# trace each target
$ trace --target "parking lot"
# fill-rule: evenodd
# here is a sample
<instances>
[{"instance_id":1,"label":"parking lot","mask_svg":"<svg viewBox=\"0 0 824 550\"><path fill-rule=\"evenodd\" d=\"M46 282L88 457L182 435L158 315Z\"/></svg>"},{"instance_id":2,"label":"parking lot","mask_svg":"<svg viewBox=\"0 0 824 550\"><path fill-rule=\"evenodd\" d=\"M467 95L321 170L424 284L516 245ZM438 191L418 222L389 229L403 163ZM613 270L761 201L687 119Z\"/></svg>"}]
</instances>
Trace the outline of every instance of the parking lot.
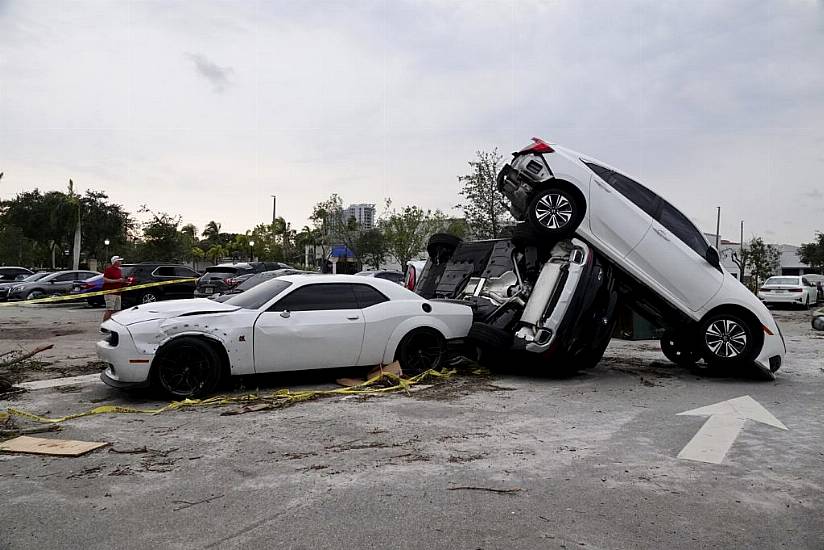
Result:
<instances>
[{"instance_id":1,"label":"parking lot","mask_svg":"<svg viewBox=\"0 0 824 550\"><path fill-rule=\"evenodd\" d=\"M0 454L0 491L4 496L0 539L4 548L142 548L329 547L458 548L820 548L824 546L824 424L824 354L821 334L811 330L807 311L776 311L789 351L774 383L747 377L709 377L667 363L655 342L613 341L597 368L566 379L507 374L505 364L496 375L464 369L449 379L415 391L363 398L349 396L320 399L286 408L229 416L220 414L234 407L195 408L158 414L107 414L66 421L57 437L106 442L109 446L77 458ZM0 352L51 343L56 347L35 357L30 369L14 371L15 382L87 374L99 370L93 347L101 311L79 306L0 307ZM677 457L709 418L679 413L750 395L788 430L747 419L740 433L710 434L733 439L719 464ZM49 416L63 416L105 404L152 408L164 404L145 394L127 394L94 382L5 395L0 405ZM331 388L340 373L329 371L243 379L236 393L292 388ZM18 417L19 426L36 425Z\"/></svg>"}]
</instances>

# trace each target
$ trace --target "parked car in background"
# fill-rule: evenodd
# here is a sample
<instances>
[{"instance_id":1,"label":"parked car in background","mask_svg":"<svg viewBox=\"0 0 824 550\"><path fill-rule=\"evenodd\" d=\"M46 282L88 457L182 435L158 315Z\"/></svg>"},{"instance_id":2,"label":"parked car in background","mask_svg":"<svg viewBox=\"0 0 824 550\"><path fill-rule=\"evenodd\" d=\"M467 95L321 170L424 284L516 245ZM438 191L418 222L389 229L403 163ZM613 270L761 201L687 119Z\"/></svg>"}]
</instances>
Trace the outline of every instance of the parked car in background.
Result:
<instances>
[{"instance_id":1,"label":"parked car in background","mask_svg":"<svg viewBox=\"0 0 824 550\"><path fill-rule=\"evenodd\" d=\"M688 364L702 357L709 366L755 365L769 376L780 367L786 348L775 320L761 301L722 267L718 251L708 244L702 232L678 209L644 185L597 159L533 137L532 144L517 152L498 175L498 188L510 202L510 211L516 220L523 221L544 239L555 240L575 235L592 247L616 268L622 295L630 296L631 307L668 332L660 342L667 357Z\"/></svg>"},{"instance_id":2,"label":"parked car in background","mask_svg":"<svg viewBox=\"0 0 824 550\"><path fill-rule=\"evenodd\" d=\"M18 286L22 283L27 283L36 281L52 273L49 271L41 271L24 277L20 275L13 281L0 283L0 301L6 301L9 293L12 287Z\"/></svg>"},{"instance_id":3,"label":"parked car in background","mask_svg":"<svg viewBox=\"0 0 824 550\"><path fill-rule=\"evenodd\" d=\"M385 364L399 359L403 371L413 373L444 364L447 341L465 337L472 323L472 310L465 305L446 302L429 301L392 282L377 278L346 275L313 275L286 275L267 281L222 303L204 299L144 305L117 313L100 326L105 338L97 343L97 354L108 366L100 377L107 385L123 388L152 385L177 399L202 396L214 390L222 377L234 375Z\"/></svg>"},{"instance_id":4,"label":"parked car in background","mask_svg":"<svg viewBox=\"0 0 824 550\"><path fill-rule=\"evenodd\" d=\"M238 263L226 263L206 268L204 273L198 280L194 293L194 297L208 297L223 293L230 289L235 287L245 280L244 276L248 276L266 271L272 271L280 269L292 269L288 264L277 262L242 262Z\"/></svg>"},{"instance_id":5,"label":"parked car in background","mask_svg":"<svg viewBox=\"0 0 824 550\"><path fill-rule=\"evenodd\" d=\"M403 284L404 279L404 275L402 272L393 270L376 270L374 271L369 270L356 273L357 276L374 277L389 280L397 284Z\"/></svg>"},{"instance_id":6,"label":"parked car in background","mask_svg":"<svg viewBox=\"0 0 824 550\"><path fill-rule=\"evenodd\" d=\"M407 262L406 271L403 284L407 289L414 291L426 265L426 260L411 260Z\"/></svg>"},{"instance_id":7,"label":"parked car in background","mask_svg":"<svg viewBox=\"0 0 824 550\"><path fill-rule=\"evenodd\" d=\"M818 287L805 276L774 276L767 279L759 289L757 295L766 305L789 304L808 308L818 302Z\"/></svg>"},{"instance_id":8,"label":"parked car in background","mask_svg":"<svg viewBox=\"0 0 824 550\"><path fill-rule=\"evenodd\" d=\"M212 296L210 299L220 302L225 302L234 296L250 289L262 283L271 279L288 275L307 274L316 274L313 272L307 272L291 268L287 268L240 276L245 279L236 286L219 295Z\"/></svg>"},{"instance_id":9,"label":"parked car in background","mask_svg":"<svg viewBox=\"0 0 824 550\"><path fill-rule=\"evenodd\" d=\"M33 274L33 272L27 268L12 266L0 266L0 283L4 283L18 281Z\"/></svg>"},{"instance_id":10,"label":"parked car in background","mask_svg":"<svg viewBox=\"0 0 824 550\"><path fill-rule=\"evenodd\" d=\"M103 283L103 275L98 275L82 281L76 281L74 284L70 294L78 296L78 298L83 299L83 295L100 291L102 291ZM88 304L93 307L99 307L104 305L105 301L103 296L93 296L85 298Z\"/></svg>"},{"instance_id":11,"label":"parked car in background","mask_svg":"<svg viewBox=\"0 0 824 550\"><path fill-rule=\"evenodd\" d=\"M199 273L186 266L171 263L149 262L143 262L135 264L125 264L121 266L122 275L125 280L124 292L122 294L122 304L124 308L140 303L150 303L161 300L192 298ZM178 282L130 291L127 287L158 282L169 282L177 279L189 279L186 281Z\"/></svg>"},{"instance_id":12,"label":"parked car in background","mask_svg":"<svg viewBox=\"0 0 824 550\"><path fill-rule=\"evenodd\" d=\"M98 272L88 271L59 271L46 274L45 276L29 281L19 281L11 287L8 296L8 300L30 300L55 295L59 295L68 294L71 290L75 281L86 279L99 274Z\"/></svg>"}]
</instances>

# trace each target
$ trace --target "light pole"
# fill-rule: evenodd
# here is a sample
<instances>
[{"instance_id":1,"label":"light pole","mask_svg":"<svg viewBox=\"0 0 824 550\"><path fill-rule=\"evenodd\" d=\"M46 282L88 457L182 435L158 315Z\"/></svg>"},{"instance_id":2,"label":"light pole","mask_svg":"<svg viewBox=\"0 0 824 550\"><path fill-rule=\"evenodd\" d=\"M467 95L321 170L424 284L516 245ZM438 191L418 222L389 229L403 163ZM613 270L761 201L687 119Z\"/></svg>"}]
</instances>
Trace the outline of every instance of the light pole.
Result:
<instances>
[{"instance_id":1,"label":"light pole","mask_svg":"<svg viewBox=\"0 0 824 550\"><path fill-rule=\"evenodd\" d=\"M107 259L109 256L109 249L110 241L108 238L104 240L105 249L104 258L104 266L107 261L109 261Z\"/></svg>"},{"instance_id":2,"label":"light pole","mask_svg":"<svg viewBox=\"0 0 824 550\"><path fill-rule=\"evenodd\" d=\"M270 195L273 199L273 207L272 220L272 224L274 225L276 218L276 195Z\"/></svg>"},{"instance_id":3,"label":"light pole","mask_svg":"<svg viewBox=\"0 0 824 550\"><path fill-rule=\"evenodd\" d=\"M250 240L249 243L249 260L250 262L253 261L253 248L255 244L255 242L254 240Z\"/></svg>"}]
</instances>

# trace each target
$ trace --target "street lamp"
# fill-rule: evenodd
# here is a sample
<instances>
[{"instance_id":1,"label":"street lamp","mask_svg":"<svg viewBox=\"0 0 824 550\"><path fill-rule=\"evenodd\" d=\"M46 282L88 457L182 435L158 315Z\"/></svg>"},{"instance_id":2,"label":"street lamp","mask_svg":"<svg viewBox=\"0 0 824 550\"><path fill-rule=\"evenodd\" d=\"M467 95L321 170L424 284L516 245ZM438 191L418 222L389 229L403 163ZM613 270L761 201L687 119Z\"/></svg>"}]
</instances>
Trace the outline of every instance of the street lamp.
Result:
<instances>
[{"instance_id":1,"label":"street lamp","mask_svg":"<svg viewBox=\"0 0 824 550\"><path fill-rule=\"evenodd\" d=\"M249 258L251 262L253 259L253 248L255 244L255 241L251 240L249 242Z\"/></svg>"},{"instance_id":2,"label":"street lamp","mask_svg":"<svg viewBox=\"0 0 824 550\"><path fill-rule=\"evenodd\" d=\"M108 248L110 244L110 240L108 238L104 240L105 249L104 260L104 264L107 257L108 258L109 256L108 251L109 253L109 249Z\"/></svg>"}]
</instances>

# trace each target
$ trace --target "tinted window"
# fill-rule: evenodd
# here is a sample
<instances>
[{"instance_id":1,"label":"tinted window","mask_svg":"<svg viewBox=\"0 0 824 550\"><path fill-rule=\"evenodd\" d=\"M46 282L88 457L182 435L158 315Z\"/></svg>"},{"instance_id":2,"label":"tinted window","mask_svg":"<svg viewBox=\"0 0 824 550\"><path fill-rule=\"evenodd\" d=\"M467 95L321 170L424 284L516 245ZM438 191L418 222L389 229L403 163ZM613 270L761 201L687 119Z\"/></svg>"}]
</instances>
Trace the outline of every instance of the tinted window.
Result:
<instances>
[{"instance_id":1,"label":"tinted window","mask_svg":"<svg viewBox=\"0 0 824 550\"><path fill-rule=\"evenodd\" d=\"M174 268L174 274L176 277L187 278L195 278L200 276L194 271L186 267L178 266Z\"/></svg>"},{"instance_id":2,"label":"tinted window","mask_svg":"<svg viewBox=\"0 0 824 550\"><path fill-rule=\"evenodd\" d=\"M153 273L155 276L168 277L173 277L175 274L175 268L172 266L160 266L155 269Z\"/></svg>"},{"instance_id":3,"label":"tinted window","mask_svg":"<svg viewBox=\"0 0 824 550\"><path fill-rule=\"evenodd\" d=\"M54 277L52 280L59 282L73 281L77 279L77 272L68 272L66 273L62 273Z\"/></svg>"},{"instance_id":4,"label":"tinted window","mask_svg":"<svg viewBox=\"0 0 824 550\"><path fill-rule=\"evenodd\" d=\"M709 246L702 234L689 219L669 204L662 200L662 205L661 212L659 216L659 222L673 234L703 258L706 257L706 253Z\"/></svg>"},{"instance_id":5,"label":"tinted window","mask_svg":"<svg viewBox=\"0 0 824 550\"><path fill-rule=\"evenodd\" d=\"M300 287L276 303L271 310L276 311L307 311L353 309L358 309L359 306L352 288L354 285L348 284L330 283L328 284L313 284Z\"/></svg>"},{"instance_id":6,"label":"tinted window","mask_svg":"<svg viewBox=\"0 0 824 550\"><path fill-rule=\"evenodd\" d=\"M594 172L611 187L617 190L623 195L649 215L655 218L659 205L659 197L654 193L639 183L619 173L592 163L585 163Z\"/></svg>"},{"instance_id":7,"label":"tinted window","mask_svg":"<svg viewBox=\"0 0 824 550\"><path fill-rule=\"evenodd\" d=\"M805 278L802 278L802 282L804 286L814 286L810 281Z\"/></svg>"},{"instance_id":8,"label":"tinted window","mask_svg":"<svg viewBox=\"0 0 824 550\"><path fill-rule=\"evenodd\" d=\"M214 274L223 275L228 274L233 275L239 272L238 268L230 266L215 266L206 268L205 273L208 274Z\"/></svg>"},{"instance_id":9,"label":"tinted window","mask_svg":"<svg viewBox=\"0 0 824 550\"><path fill-rule=\"evenodd\" d=\"M259 273L247 279L238 285L235 289L244 291L249 289L275 277L276 276L275 272L265 272Z\"/></svg>"},{"instance_id":10,"label":"tinted window","mask_svg":"<svg viewBox=\"0 0 824 550\"><path fill-rule=\"evenodd\" d=\"M356 298L361 309L369 307L376 304L388 301L388 298L374 288L368 285L359 284L357 285L353 285Z\"/></svg>"},{"instance_id":11,"label":"tinted window","mask_svg":"<svg viewBox=\"0 0 824 550\"><path fill-rule=\"evenodd\" d=\"M377 278L386 279L398 284L402 282L404 276L400 273L388 272L383 272L385 273L380 273L376 275Z\"/></svg>"},{"instance_id":12,"label":"tinted window","mask_svg":"<svg viewBox=\"0 0 824 550\"><path fill-rule=\"evenodd\" d=\"M289 287L291 283L281 280L276 279L262 284L261 284L245 292L235 295L224 303L241 307L247 309L258 309Z\"/></svg>"}]
</instances>

